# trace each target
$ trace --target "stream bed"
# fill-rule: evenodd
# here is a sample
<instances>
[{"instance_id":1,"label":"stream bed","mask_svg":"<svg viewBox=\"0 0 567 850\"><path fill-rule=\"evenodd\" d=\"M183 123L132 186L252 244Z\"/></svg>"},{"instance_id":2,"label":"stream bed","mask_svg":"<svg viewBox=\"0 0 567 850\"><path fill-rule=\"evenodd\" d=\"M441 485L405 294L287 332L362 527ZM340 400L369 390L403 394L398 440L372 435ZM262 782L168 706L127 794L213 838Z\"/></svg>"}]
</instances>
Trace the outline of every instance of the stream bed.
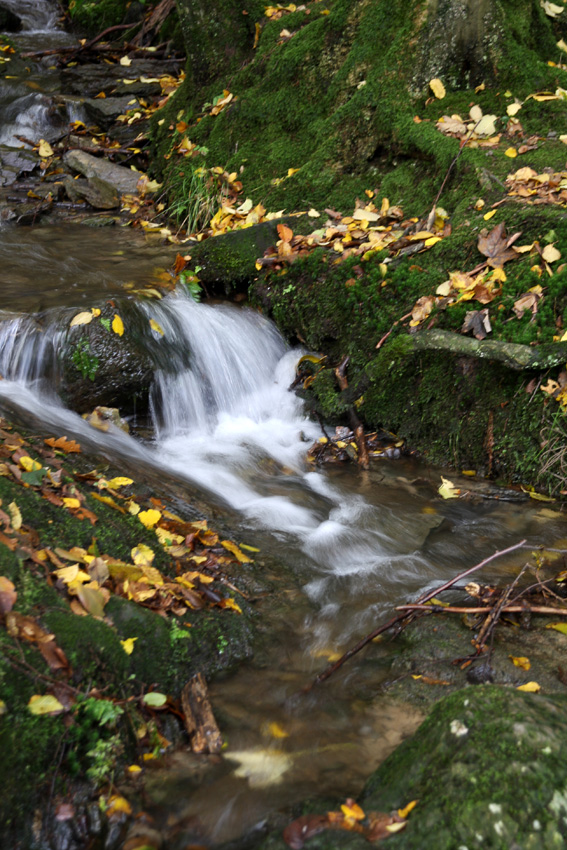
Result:
<instances>
[{"instance_id":1,"label":"stream bed","mask_svg":"<svg viewBox=\"0 0 567 850\"><path fill-rule=\"evenodd\" d=\"M74 309L89 309L149 283L174 260L175 250L124 228L93 229L75 224L22 227L0 223L0 262L3 296L0 329L0 407L53 434L73 437L112 463L167 479L190 499L195 496L224 512L239 540L257 549L256 565L284 563L291 581L275 600L259 600L261 644L258 654L235 673L210 685L211 700L227 745L222 757L210 762L180 751L150 772L147 784L148 809L161 826L181 830L198 819L207 846L234 840L261 824L271 811L312 796L356 796L371 771L423 720L423 710L388 696L394 647L377 643L353 660L326 684L304 695L300 691L322 669L392 613L393 607L525 537L532 547L556 544L567 536L564 517L536 503L499 498L496 490L464 500L444 501L437 495L442 473L412 458L374 460L368 473L353 465L316 468L305 459L308 447L322 436L320 426L307 418L301 402L289 389L301 351L289 349L273 324L254 311L228 304L197 303L184 292L174 292L160 301L133 301L139 314L160 324L154 348L164 347L173 366L156 368L151 394L151 424L143 440L120 432L97 432L59 400L53 380L61 331L58 317ZM481 577L486 581L514 575L526 555L516 553L492 565ZM23 316L41 314L48 346L31 348ZM41 133L50 112L44 99L25 105ZM466 490L471 480L451 474L451 479ZM55 20L46 13L40 26L52 28ZM173 355L178 351L190 351L189 363ZM30 134L30 122L17 128ZM24 25L33 31L33 15ZM14 1L10 8L31 7Z\"/></svg>"}]
</instances>

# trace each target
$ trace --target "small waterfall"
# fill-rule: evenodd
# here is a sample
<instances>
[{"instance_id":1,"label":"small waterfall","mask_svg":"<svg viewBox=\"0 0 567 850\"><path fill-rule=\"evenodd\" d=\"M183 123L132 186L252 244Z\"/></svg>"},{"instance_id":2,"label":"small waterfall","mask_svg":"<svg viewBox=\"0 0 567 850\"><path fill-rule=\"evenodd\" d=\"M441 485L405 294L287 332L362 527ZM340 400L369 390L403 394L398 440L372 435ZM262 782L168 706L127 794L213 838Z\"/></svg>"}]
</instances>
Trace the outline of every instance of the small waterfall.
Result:
<instances>
[{"instance_id":1,"label":"small waterfall","mask_svg":"<svg viewBox=\"0 0 567 850\"><path fill-rule=\"evenodd\" d=\"M63 355L70 312L55 309L38 318L15 318L0 325L0 400L27 410L55 432L70 434L103 453L117 451L128 462L141 463L208 493L239 513L245 526L276 539L311 576L305 590L322 612L315 630L324 644L337 629L350 633L371 621L389 598L397 598L402 588L414 586L417 591L433 572L420 550L424 537L423 517L418 513L402 523L388 500L365 499L353 481L348 488L336 484L324 473L310 468L305 458L307 447L321 436L320 427L306 417L302 401L288 389L295 376L295 364L301 352L290 350L273 324L254 311L223 305L199 304L180 291L161 300L130 305L143 313L142 326L147 327L151 318L158 323L164 335L155 332L149 341L156 368L151 394L154 440L145 446L127 435L95 433L78 415L64 408L56 393L59 358ZM337 608L368 583L363 611L345 623L337 618Z\"/></svg>"},{"instance_id":2,"label":"small waterfall","mask_svg":"<svg viewBox=\"0 0 567 850\"><path fill-rule=\"evenodd\" d=\"M60 11L55 0L0 0L0 7L5 9L11 12L21 20L23 30L29 32L49 32L57 29L57 19Z\"/></svg>"}]
</instances>

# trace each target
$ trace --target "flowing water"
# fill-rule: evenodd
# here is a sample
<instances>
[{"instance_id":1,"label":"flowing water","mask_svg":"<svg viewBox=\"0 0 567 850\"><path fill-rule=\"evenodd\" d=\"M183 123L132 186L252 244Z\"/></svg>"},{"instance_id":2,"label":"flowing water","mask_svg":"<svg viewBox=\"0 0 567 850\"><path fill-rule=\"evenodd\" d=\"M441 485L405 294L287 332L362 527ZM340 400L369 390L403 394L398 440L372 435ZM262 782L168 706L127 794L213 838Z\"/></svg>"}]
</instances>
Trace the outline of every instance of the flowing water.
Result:
<instances>
[{"instance_id":1,"label":"flowing water","mask_svg":"<svg viewBox=\"0 0 567 850\"><path fill-rule=\"evenodd\" d=\"M562 521L542 520L537 507L494 501L440 502L436 493L440 473L410 459L376 461L366 474L350 467L315 469L306 462L306 448L321 436L320 427L306 417L301 401L289 390L300 351L289 349L273 325L256 312L229 305L198 304L182 292L132 308L157 321L165 334L154 334L155 378L151 393L152 437L143 442L118 431L101 434L63 405L58 397L58 365L70 309L94 306L150 281L170 260L169 251L136 235L74 227L12 228L0 227L0 264L3 294L0 337L0 408L15 412L46 431L76 437L88 448L151 480L175 483L177 493L198 494L225 508L239 539L261 549L256 561L282 586L273 563L282 562L295 578L275 606L268 600L257 603L267 634L260 654L231 677L212 686L212 701L229 745L222 760L206 769L191 756L179 754L149 781L148 791L157 819L181 824L199 819L208 844L234 839L260 822L272 808L315 794L355 795L378 762L420 721L419 713L391 702L380 693L388 675L389 646L377 645L348 666L327 685L300 697L297 692L334 656L349 647L390 613L393 606L525 536L533 546L565 535ZM55 26L54 5L1 0L0 5L19 11L27 31ZM55 85L48 72L39 72L44 92ZM521 556L497 564L506 573L521 561ZM5 117L20 95L13 88L8 112L0 102L0 113ZM44 135L49 122L46 112L38 118Z\"/></svg>"}]
</instances>

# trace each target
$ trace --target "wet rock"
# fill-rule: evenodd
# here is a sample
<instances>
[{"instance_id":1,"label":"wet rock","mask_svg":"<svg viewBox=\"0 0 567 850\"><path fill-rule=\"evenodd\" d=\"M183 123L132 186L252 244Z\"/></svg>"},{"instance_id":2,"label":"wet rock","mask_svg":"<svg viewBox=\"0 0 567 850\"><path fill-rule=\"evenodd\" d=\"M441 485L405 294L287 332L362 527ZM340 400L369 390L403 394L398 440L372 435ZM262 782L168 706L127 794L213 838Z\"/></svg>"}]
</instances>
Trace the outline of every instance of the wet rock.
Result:
<instances>
[{"instance_id":1,"label":"wet rock","mask_svg":"<svg viewBox=\"0 0 567 850\"><path fill-rule=\"evenodd\" d=\"M90 180L96 177L112 185L119 193L135 193L140 174L128 168L95 157L83 151L71 150L66 153L63 158L67 166L83 175Z\"/></svg>"},{"instance_id":2,"label":"wet rock","mask_svg":"<svg viewBox=\"0 0 567 850\"><path fill-rule=\"evenodd\" d=\"M90 414L83 414L83 418L91 425L99 430L106 432L111 428L117 428L129 434L129 424L121 417L118 409L101 406L97 406Z\"/></svg>"},{"instance_id":3,"label":"wet rock","mask_svg":"<svg viewBox=\"0 0 567 850\"><path fill-rule=\"evenodd\" d=\"M133 94L129 94L121 97L113 97L86 99L83 103L86 112L89 119L95 123L102 129L106 131L118 116L135 107L136 103L132 104Z\"/></svg>"},{"instance_id":4,"label":"wet rock","mask_svg":"<svg viewBox=\"0 0 567 850\"><path fill-rule=\"evenodd\" d=\"M92 176L88 180L82 179L74 180L69 177L64 181L65 189L70 200L74 202L81 200L87 201L90 205L96 209L108 210L120 207L120 196L115 187L108 182L96 176Z\"/></svg>"},{"instance_id":5,"label":"wet rock","mask_svg":"<svg viewBox=\"0 0 567 850\"><path fill-rule=\"evenodd\" d=\"M276 243L279 238L277 231L278 224L291 222L295 232L302 232L302 227L311 227L310 221L305 216L305 221L296 217L285 217L281 219L264 222L241 230L237 230L191 245L191 254L194 263L202 266L198 277L213 292L228 294L236 284L248 281L257 276L255 265L258 258L263 256L265 250Z\"/></svg>"},{"instance_id":6,"label":"wet rock","mask_svg":"<svg viewBox=\"0 0 567 850\"><path fill-rule=\"evenodd\" d=\"M567 781L567 701L565 697L545 697L522 693L515 690L486 685L462 690L439 702L414 736L399 747L373 775L363 795L363 809L387 811L403 806L415 798L420 802L403 833L388 840L390 850L449 850L458 846L529 849L564 847L565 788Z\"/></svg>"},{"instance_id":7,"label":"wet rock","mask_svg":"<svg viewBox=\"0 0 567 850\"><path fill-rule=\"evenodd\" d=\"M25 203L19 204L12 208L15 220L18 225L30 225L37 224L41 217L51 211L52 205L51 199L46 201Z\"/></svg>"},{"instance_id":8,"label":"wet rock","mask_svg":"<svg viewBox=\"0 0 567 850\"><path fill-rule=\"evenodd\" d=\"M88 324L69 328L61 361L61 394L68 405L79 413L90 413L95 407L118 408L126 416L146 411L149 391L153 375L154 366L133 325L135 318L130 322L125 313L127 305L119 309L105 304L100 317L94 319ZM125 331L121 337L112 330L111 324L116 313L124 319Z\"/></svg>"}]
</instances>

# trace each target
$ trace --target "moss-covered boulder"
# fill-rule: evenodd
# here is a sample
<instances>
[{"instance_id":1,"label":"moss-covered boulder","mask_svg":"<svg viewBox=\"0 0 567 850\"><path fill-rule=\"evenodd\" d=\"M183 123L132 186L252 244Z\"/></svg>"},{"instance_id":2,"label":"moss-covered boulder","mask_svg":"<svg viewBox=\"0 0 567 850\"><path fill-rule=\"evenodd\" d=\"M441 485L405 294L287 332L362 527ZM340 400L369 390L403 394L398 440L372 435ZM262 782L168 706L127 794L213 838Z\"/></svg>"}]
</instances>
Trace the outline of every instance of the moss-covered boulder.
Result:
<instances>
[{"instance_id":1,"label":"moss-covered boulder","mask_svg":"<svg viewBox=\"0 0 567 850\"><path fill-rule=\"evenodd\" d=\"M154 373L155 361L150 355L151 335L147 319L127 302L123 301L119 306L104 304L98 315L88 323L68 327L59 355L61 375L60 391L63 399L70 407L80 413L90 412L97 406L118 407L123 415L143 413L147 408L149 390ZM69 313L69 322L74 317Z\"/></svg>"},{"instance_id":2,"label":"moss-covered boulder","mask_svg":"<svg viewBox=\"0 0 567 850\"><path fill-rule=\"evenodd\" d=\"M417 801L404 830L389 837L387 843L390 850L474 850L484 848L496 850L560 850L567 845L567 702L563 696L545 697L492 686L479 686L461 690L440 701L413 737L403 742L371 777L359 801L365 813L395 811ZM363 836L350 832L328 830L309 839L304 846L310 850L329 850L336 847L367 848L369 843ZM263 850L283 850L287 846L279 833L262 844ZM320 811L313 801L307 811Z\"/></svg>"}]
</instances>

